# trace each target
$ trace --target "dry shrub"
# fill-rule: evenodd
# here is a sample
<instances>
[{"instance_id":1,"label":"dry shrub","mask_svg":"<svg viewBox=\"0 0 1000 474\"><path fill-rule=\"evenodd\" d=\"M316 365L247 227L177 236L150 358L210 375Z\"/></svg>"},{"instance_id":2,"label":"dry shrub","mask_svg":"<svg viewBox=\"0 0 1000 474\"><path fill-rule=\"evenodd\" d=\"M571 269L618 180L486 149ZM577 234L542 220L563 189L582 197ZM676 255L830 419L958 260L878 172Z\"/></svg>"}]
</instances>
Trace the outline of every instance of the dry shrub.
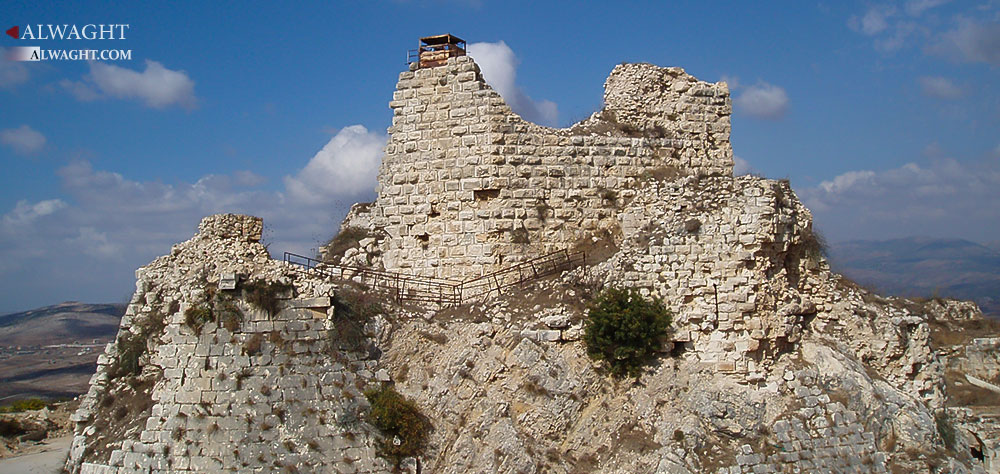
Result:
<instances>
[{"instance_id":1,"label":"dry shrub","mask_svg":"<svg viewBox=\"0 0 1000 474\"><path fill-rule=\"evenodd\" d=\"M421 412L418 406L413 402L405 398L391 387L385 386L366 391L365 395L371 405L371 411L369 417L370 422L381 431L383 438L379 446L379 451L381 455L393 460L398 464L403 458L417 456L424 451L432 427L429 421ZM394 443L397 438L400 444Z\"/></svg>"},{"instance_id":2,"label":"dry shrub","mask_svg":"<svg viewBox=\"0 0 1000 474\"><path fill-rule=\"evenodd\" d=\"M263 311L272 316L279 311L280 297L294 288L291 284L277 282L260 280L255 280L244 285L244 299L251 305Z\"/></svg>"},{"instance_id":3,"label":"dry shrub","mask_svg":"<svg viewBox=\"0 0 1000 474\"><path fill-rule=\"evenodd\" d=\"M366 229L361 227L347 227L342 230L323 246L322 251L322 261L329 263L336 263L345 253L349 249L358 246L360 241L371 236L370 232Z\"/></svg>"}]
</instances>

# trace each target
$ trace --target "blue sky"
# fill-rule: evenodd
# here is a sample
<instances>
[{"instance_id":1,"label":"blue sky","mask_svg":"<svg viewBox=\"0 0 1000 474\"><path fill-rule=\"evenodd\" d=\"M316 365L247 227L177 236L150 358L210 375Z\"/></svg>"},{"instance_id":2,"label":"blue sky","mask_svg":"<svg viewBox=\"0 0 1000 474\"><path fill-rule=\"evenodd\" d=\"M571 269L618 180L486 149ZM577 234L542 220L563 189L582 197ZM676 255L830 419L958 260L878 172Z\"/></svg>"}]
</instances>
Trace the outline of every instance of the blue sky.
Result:
<instances>
[{"instance_id":1,"label":"blue sky","mask_svg":"<svg viewBox=\"0 0 1000 474\"><path fill-rule=\"evenodd\" d=\"M307 252L332 235L350 203L373 199L375 171L391 114L388 105L398 73L406 68L406 53L422 35L450 32L467 40L488 81L524 116L545 124L566 126L600 109L603 81L616 63L630 61L682 67L704 81L728 81L734 100L732 141L741 169L791 181L829 240L876 239L917 235L964 238L980 242L1000 240L1000 1L920 0L884 2L633 2L617 3L502 2L480 1L319 2L307 4L174 2L166 3L43 5L36 2L7 2L0 6L0 27L46 24L130 24L124 41L0 39L0 47L130 49L131 61L0 62L0 273L0 313L73 299L96 302L125 300L132 291L133 270L192 235L201 216L217 212L245 212L265 217L272 252Z\"/></svg>"}]
</instances>

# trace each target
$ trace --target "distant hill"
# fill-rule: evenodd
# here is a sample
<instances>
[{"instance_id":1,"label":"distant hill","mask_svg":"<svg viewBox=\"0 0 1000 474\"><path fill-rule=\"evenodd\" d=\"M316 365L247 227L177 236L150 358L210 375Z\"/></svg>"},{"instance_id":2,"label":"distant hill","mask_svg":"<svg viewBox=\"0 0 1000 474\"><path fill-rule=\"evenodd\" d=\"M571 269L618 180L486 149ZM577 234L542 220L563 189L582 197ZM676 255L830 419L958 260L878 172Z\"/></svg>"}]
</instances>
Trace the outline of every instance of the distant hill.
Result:
<instances>
[{"instance_id":1,"label":"distant hill","mask_svg":"<svg viewBox=\"0 0 1000 474\"><path fill-rule=\"evenodd\" d=\"M883 293L904 296L939 296L975 300L986 312L1000 316L1000 250L1000 242L984 245L961 239L938 239L918 237L879 241L851 241L829 245L829 259L834 271L841 273L858 282L873 287Z\"/></svg>"},{"instance_id":2,"label":"distant hill","mask_svg":"<svg viewBox=\"0 0 1000 474\"><path fill-rule=\"evenodd\" d=\"M0 316L0 405L19 399L34 397L56 399L72 397L87 391L90 376L95 372L97 357L103 352L105 343L113 341L126 304L87 304L75 302L67 302L42 308Z\"/></svg>"},{"instance_id":3,"label":"distant hill","mask_svg":"<svg viewBox=\"0 0 1000 474\"><path fill-rule=\"evenodd\" d=\"M126 304L87 304L76 302L66 302L60 304L32 310L0 316L0 346L24 346L60 344L89 341L95 339L111 339L116 334L121 317L124 313Z\"/></svg>"}]
</instances>

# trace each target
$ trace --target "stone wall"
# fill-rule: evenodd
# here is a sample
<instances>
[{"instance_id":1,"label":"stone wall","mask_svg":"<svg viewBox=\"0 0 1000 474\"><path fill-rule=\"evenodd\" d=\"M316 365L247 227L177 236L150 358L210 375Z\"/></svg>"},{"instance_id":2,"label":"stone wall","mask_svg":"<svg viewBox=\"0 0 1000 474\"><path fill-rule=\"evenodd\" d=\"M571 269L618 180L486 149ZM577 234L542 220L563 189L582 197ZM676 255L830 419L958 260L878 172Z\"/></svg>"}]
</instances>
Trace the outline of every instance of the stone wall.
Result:
<instances>
[{"instance_id":1,"label":"stone wall","mask_svg":"<svg viewBox=\"0 0 1000 474\"><path fill-rule=\"evenodd\" d=\"M618 65L607 81L604 110L568 129L551 129L527 122L512 112L499 95L487 85L471 57L450 58L446 66L401 72L392 103L394 118L379 177L378 196L371 210L371 226L387 234L381 246L384 267L458 280L492 271L518 260L568 247L593 231L613 225L618 201L630 197L637 182L659 175L702 174L731 175L733 163L729 137L730 101L726 84L702 83L678 68L660 68L646 64Z\"/></svg>"},{"instance_id":2,"label":"stone wall","mask_svg":"<svg viewBox=\"0 0 1000 474\"><path fill-rule=\"evenodd\" d=\"M368 405L362 390L387 377L365 351L342 350L328 331L332 326L334 284L314 279L270 258L260 241L261 218L227 214L204 218L194 238L174 246L172 252L137 271L136 291L121 323L119 335L100 358L90 389L73 418L77 426L67 470L86 473L178 472L277 472L282 470L320 472L385 472L389 466L376 455L374 429L359 418ZM294 288L276 294L280 309L273 315L248 303L244 292L254 283L285 282ZM189 308L214 306L216 314L197 330L188 315ZM139 371L132 374L120 370L130 347L140 347ZM225 323L219 314L220 301L235 305L241 316ZM228 274L239 280L235 290L221 289L219 283Z\"/></svg>"},{"instance_id":3,"label":"stone wall","mask_svg":"<svg viewBox=\"0 0 1000 474\"><path fill-rule=\"evenodd\" d=\"M777 350L781 344L795 343L801 334L801 315L814 314L823 308L798 292L807 290L805 273L819 268L822 258L817 248L810 258L807 239L811 231L811 214L796 199L788 183L746 176L738 178L725 177L687 178L666 182L653 182L631 202L627 203L621 213L622 252L608 263L613 268L609 274L616 284L643 288L663 300L675 315L673 341L686 345L701 361L713 364L720 372L756 373L762 353Z\"/></svg>"},{"instance_id":4,"label":"stone wall","mask_svg":"<svg viewBox=\"0 0 1000 474\"><path fill-rule=\"evenodd\" d=\"M107 464L83 463L81 473L168 471L179 472L257 471L278 471L287 468L317 472L384 472L386 468L369 441L371 426L359 422L360 413L367 404L360 388L374 381L374 361L351 360L345 353L331 358L326 341L326 312L292 307L272 317L248 307L243 310L251 317L233 333L210 322L198 336L183 324L183 312L175 315L149 363L162 369L163 375L152 394L153 406L142 430L111 453ZM111 364L110 357L103 357L98 372L105 372Z\"/></svg>"}]
</instances>

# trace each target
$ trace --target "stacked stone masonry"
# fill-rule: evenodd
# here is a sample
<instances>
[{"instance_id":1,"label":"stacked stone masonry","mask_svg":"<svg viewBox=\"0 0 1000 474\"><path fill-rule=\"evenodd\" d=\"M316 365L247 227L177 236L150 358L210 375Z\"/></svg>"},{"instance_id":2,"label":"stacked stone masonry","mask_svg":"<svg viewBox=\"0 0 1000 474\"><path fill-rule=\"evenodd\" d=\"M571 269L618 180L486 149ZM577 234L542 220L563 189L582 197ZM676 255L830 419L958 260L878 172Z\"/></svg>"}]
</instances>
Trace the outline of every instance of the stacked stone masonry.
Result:
<instances>
[{"instance_id":1,"label":"stacked stone masonry","mask_svg":"<svg viewBox=\"0 0 1000 474\"><path fill-rule=\"evenodd\" d=\"M702 83L678 68L661 68L646 64L624 64L615 68L606 82L605 109L568 130L547 128L521 120L486 83L471 56L451 58L445 66L401 72L392 103L394 118L379 177L378 196L372 210L371 225L387 234L381 259L386 268L460 280L496 270L514 261L570 246L591 231L614 225L616 204L639 182L659 174L687 173L731 175L733 163L729 139L731 106L726 84Z\"/></svg>"},{"instance_id":2,"label":"stacked stone masonry","mask_svg":"<svg viewBox=\"0 0 1000 474\"><path fill-rule=\"evenodd\" d=\"M365 353L337 349L330 333L333 285L309 279L269 257L260 241L261 219L228 214L204 218L195 237L139 271L136 292L124 316L118 338L99 359L91 387L74 419L78 426L67 467L70 472L95 473L172 472L274 472L286 469L317 472L385 472L389 467L376 453L372 426L360 421L367 404L363 389L388 378ZM237 274L241 283L236 290L216 290L238 306L242 316L235 328L209 321L197 331L185 317L189 308L202 305L222 274ZM290 282L294 289L277 296L283 300L280 311L272 315L248 304L240 293L249 280ZM143 338L142 372L133 378L115 373L128 338L136 335ZM128 395L148 381L151 407L145 415L132 413L129 406L115 408L116 398ZM114 426L135 417L125 439L114 440ZM147 335L148 326L162 319L162 330ZM106 413L117 409L128 416Z\"/></svg>"}]
</instances>

